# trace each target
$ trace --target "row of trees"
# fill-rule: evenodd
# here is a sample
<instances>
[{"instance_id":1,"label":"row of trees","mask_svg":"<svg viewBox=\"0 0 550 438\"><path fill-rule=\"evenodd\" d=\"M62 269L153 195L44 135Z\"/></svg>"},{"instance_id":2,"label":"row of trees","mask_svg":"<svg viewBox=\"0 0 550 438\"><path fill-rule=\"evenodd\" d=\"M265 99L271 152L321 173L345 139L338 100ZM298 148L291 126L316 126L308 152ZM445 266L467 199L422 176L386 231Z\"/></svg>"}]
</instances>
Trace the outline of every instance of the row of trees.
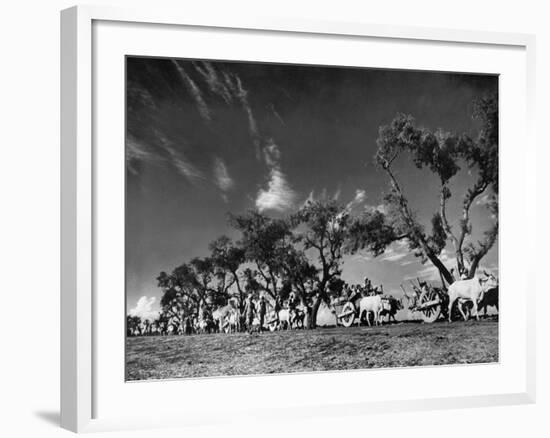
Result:
<instances>
[{"instance_id":1,"label":"row of trees","mask_svg":"<svg viewBox=\"0 0 550 438\"><path fill-rule=\"evenodd\" d=\"M284 300L292 290L307 302L312 302L312 326L315 327L318 308L321 302L340 290L343 283L341 278L343 255L364 250L376 256L382 254L391 243L404 240L411 251L425 263L430 262L438 269L444 286L453 282L457 276L473 277L480 262L497 240L498 228L498 101L492 96L475 101L473 115L480 127L477 138L446 132L440 129L433 131L417 126L410 115L398 114L390 124L379 129L375 163L388 177L389 189L384 198L384 208L365 210L358 214L332 200L310 202L286 218L273 218L255 211L228 217L229 224L239 233L237 241L223 235L209 244L209 256L195 258L177 267L171 273L161 272L157 279L163 294L161 301L163 317L183 321L184 316L196 312L201 305L210 308L226 304L230 297L234 297L242 309L246 295L263 293L275 300ZM397 160L409 158L418 169L427 169L438 177L439 185L438 207L428 226L422 223L410 203L394 169ZM460 196L460 213L454 222L449 219L448 206L453 195L450 189L451 183L462 167L472 175L473 184ZM486 205L492 226L481 233L482 237L474 241L470 212L475 200L483 194L488 195ZM456 266L446 266L440 255L449 243L454 249Z\"/></svg>"}]
</instances>

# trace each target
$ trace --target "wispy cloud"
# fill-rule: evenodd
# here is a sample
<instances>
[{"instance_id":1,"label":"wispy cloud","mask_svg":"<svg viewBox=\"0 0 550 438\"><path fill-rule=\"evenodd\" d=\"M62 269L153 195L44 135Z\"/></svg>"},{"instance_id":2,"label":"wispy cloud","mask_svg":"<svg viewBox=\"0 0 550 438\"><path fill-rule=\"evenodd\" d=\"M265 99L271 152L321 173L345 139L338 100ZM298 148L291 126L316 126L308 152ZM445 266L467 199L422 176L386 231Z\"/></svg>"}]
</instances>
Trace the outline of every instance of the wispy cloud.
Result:
<instances>
[{"instance_id":1,"label":"wispy cloud","mask_svg":"<svg viewBox=\"0 0 550 438\"><path fill-rule=\"evenodd\" d=\"M181 145L178 148L172 141L168 139L160 132L155 130L154 133L160 146L168 154L168 160L180 174L186 178L191 183L195 185L206 179L204 173L199 169L188 159L183 151Z\"/></svg>"},{"instance_id":2,"label":"wispy cloud","mask_svg":"<svg viewBox=\"0 0 550 438\"><path fill-rule=\"evenodd\" d=\"M286 179L286 175L277 168L273 168L270 172L270 178L266 189L260 189L256 198L256 206L260 212L268 210L281 211L285 211L292 208L294 205L296 197L296 193L290 186Z\"/></svg>"},{"instance_id":3,"label":"wispy cloud","mask_svg":"<svg viewBox=\"0 0 550 438\"><path fill-rule=\"evenodd\" d=\"M175 167L176 170L190 182L195 185L206 179L204 173L200 170L188 160L182 152L177 150L171 146L165 144L163 147L169 155L171 164Z\"/></svg>"},{"instance_id":4,"label":"wispy cloud","mask_svg":"<svg viewBox=\"0 0 550 438\"><path fill-rule=\"evenodd\" d=\"M358 253L351 256L352 261L353 260L358 260L363 261L370 262L375 260L373 256L367 253Z\"/></svg>"},{"instance_id":5,"label":"wispy cloud","mask_svg":"<svg viewBox=\"0 0 550 438\"><path fill-rule=\"evenodd\" d=\"M176 60L172 60L172 62L175 66L183 82L194 99L196 103L198 111L205 120L209 122L211 121L211 116L210 111L203 97L203 95L200 89L192 78L188 75L184 69Z\"/></svg>"},{"instance_id":6,"label":"wispy cloud","mask_svg":"<svg viewBox=\"0 0 550 438\"><path fill-rule=\"evenodd\" d=\"M133 102L138 103L144 107L148 107L149 109L156 110L157 106L152 95L148 90L134 84L129 83L127 87L127 93L129 105Z\"/></svg>"},{"instance_id":7,"label":"wispy cloud","mask_svg":"<svg viewBox=\"0 0 550 438\"><path fill-rule=\"evenodd\" d=\"M269 170L267 188L261 188L257 194L255 203L257 208L260 212L269 210L278 211L285 211L294 207L296 201L297 195L287 180L286 176L281 169L280 160L281 155L278 147L272 139L269 139L264 150L264 160Z\"/></svg>"},{"instance_id":8,"label":"wispy cloud","mask_svg":"<svg viewBox=\"0 0 550 438\"><path fill-rule=\"evenodd\" d=\"M430 264L412 274L404 277L404 280L413 280L419 278L426 280L430 280L434 281L440 279L439 272L436 267Z\"/></svg>"},{"instance_id":9,"label":"wispy cloud","mask_svg":"<svg viewBox=\"0 0 550 438\"><path fill-rule=\"evenodd\" d=\"M341 187L337 188L332 195L329 195L329 192L325 186L317 195L315 190L311 190L308 195L302 203L302 207L310 203L320 201L330 201L328 200L338 201L341 196ZM346 209L343 210L346 211Z\"/></svg>"},{"instance_id":10,"label":"wispy cloud","mask_svg":"<svg viewBox=\"0 0 550 438\"><path fill-rule=\"evenodd\" d=\"M381 260L386 261L390 261L395 262L393 261L398 261L406 257L409 254L405 253L390 252L381 258Z\"/></svg>"},{"instance_id":11,"label":"wispy cloud","mask_svg":"<svg viewBox=\"0 0 550 438\"><path fill-rule=\"evenodd\" d=\"M233 100L233 96L227 85L222 78L218 73L213 65L209 62L204 61L200 63L193 63L198 73L202 76L204 80L207 84L210 91L216 95L221 97L228 106Z\"/></svg>"},{"instance_id":12,"label":"wispy cloud","mask_svg":"<svg viewBox=\"0 0 550 438\"><path fill-rule=\"evenodd\" d=\"M155 319L159 316L160 310L156 303L156 297L151 297L143 296L138 300L134 308L130 309L128 313L132 316L138 316L143 320L147 319L151 321Z\"/></svg>"},{"instance_id":13,"label":"wispy cloud","mask_svg":"<svg viewBox=\"0 0 550 438\"><path fill-rule=\"evenodd\" d=\"M347 210L351 210L357 206L361 205L362 204L366 201L367 196L365 190L359 189L358 188L355 192L354 198L349 202L348 203L345 208Z\"/></svg>"},{"instance_id":14,"label":"wispy cloud","mask_svg":"<svg viewBox=\"0 0 550 438\"><path fill-rule=\"evenodd\" d=\"M440 280L439 270L430 262L427 262L422 269L411 275L405 277L406 280L413 279L417 277L427 280ZM456 257L452 254L446 249L443 249L439 257L441 261L449 270L456 269Z\"/></svg>"},{"instance_id":15,"label":"wispy cloud","mask_svg":"<svg viewBox=\"0 0 550 438\"><path fill-rule=\"evenodd\" d=\"M158 162L161 158L148 146L144 143L139 141L129 134L126 139L126 147L125 152L127 167L130 172L134 174L139 173L135 167L135 163L140 161L149 163Z\"/></svg>"},{"instance_id":16,"label":"wispy cloud","mask_svg":"<svg viewBox=\"0 0 550 438\"><path fill-rule=\"evenodd\" d=\"M247 115L250 135L252 140L255 147L256 157L260 160L261 138L259 132L257 123L248 99L248 94L247 90L243 86L240 78L237 74L233 76L232 88L234 91L243 108ZM231 75L225 78L227 82L227 80L231 81Z\"/></svg>"},{"instance_id":17,"label":"wispy cloud","mask_svg":"<svg viewBox=\"0 0 550 438\"><path fill-rule=\"evenodd\" d=\"M405 258L411 254L407 244L405 241L398 241L391 244L380 258L380 260L385 261L394 262L399 261ZM399 264L403 265L403 262Z\"/></svg>"},{"instance_id":18,"label":"wispy cloud","mask_svg":"<svg viewBox=\"0 0 550 438\"><path fill-rule=\"evenodd\" d=\"M222 159L217 156L214 161L214 167L213 171L214 175L214 182L217 187L222 191L222 197L227 203L227 197L226 193L231 190L234 186L234 181L231 177L229 173L226 165Z\"/></svg>"},{"instance_id":19,"label":"wispy cloud","mask_svg":"<svg viewBox=\"0 0 550 438\"><path fill-rule=\"evenodd\" d=\"M272 113L276 118L282 125L286 125L285 121L284 120L278 112L275 107L273 103L270 103L268 107Z\"/></svg>"}]
</instances>

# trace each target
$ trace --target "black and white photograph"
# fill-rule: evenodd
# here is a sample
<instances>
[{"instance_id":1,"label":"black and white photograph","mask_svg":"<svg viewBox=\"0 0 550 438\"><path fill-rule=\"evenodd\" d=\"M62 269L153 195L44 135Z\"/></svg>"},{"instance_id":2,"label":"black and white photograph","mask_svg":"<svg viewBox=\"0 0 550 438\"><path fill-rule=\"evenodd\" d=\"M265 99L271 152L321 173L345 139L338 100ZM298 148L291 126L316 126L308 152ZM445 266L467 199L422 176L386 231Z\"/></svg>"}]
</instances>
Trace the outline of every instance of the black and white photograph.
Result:
<instances>
[{"instance_id":1,"label":"black and white photograph","mask_svg":"<svg viewBox=\"0 0 550 438\"><path fill-rule=\"evenodd\" d=\"M339 66L305 65L127 56L125 152L126 190L125 225L126 329L125 374L126 381L361 370L365 369L498 363L499 359L499 196L499 75Z\"/></svg>"}]
</instances>

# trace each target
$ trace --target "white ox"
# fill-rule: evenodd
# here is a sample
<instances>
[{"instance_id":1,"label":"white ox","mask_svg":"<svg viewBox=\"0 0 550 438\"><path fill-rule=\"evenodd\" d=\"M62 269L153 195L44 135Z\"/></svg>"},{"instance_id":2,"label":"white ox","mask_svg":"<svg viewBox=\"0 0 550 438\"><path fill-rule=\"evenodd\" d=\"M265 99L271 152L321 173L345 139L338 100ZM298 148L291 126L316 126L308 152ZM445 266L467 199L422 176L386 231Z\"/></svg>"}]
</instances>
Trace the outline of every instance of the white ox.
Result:
<instances>
[{"instance_id":1,"label":"white ox","mask_svg":"<svg viewBox=\"0 0 550 438\"><path fill-rule=\"evenodd\" d=\"M463 280L458 280L450 285L448 291L449 298L448 315L449 322L451 322L452 308L454 302L458 299L460 304L470 301L473 304L472 311L478 321L479 319L478 310L478 306L484 295L487 291L498 286L498 283L494 275L485 273L485 277L483 278L475 276L471 279ZM459 309L464 319L464 320L468 320L462 309L462 305L459 305Z\"/></svg>"},{"instance_id":2,"label":"white ox","mask_svg":"<svg viewBox=\"0 0 550 438\"><path fill-rule=\"evenodd\" d=\"M370 322L369 313L372 312L374 316L374 321L375 325L378 325L380 321L380 314L384 308L380 294L374 296L370 296L364 297L360 300L359 305L359 312L358 325L360 324L363 313L366 312L366 317L368 325L371 326Z\"/></svg>"},{"instance_id":3,"label":"white ox","mask_svg":"<svg viewBox=\"0 0 550 438\"><path fill-rule=\"evenodd\" d=\"M282 309L278 312L278 321L279 319L278 329L281 330L285 328L288 330L292 329L291 324L291 317L289 309L286 308Z\"/></svg>"}]
</instances>

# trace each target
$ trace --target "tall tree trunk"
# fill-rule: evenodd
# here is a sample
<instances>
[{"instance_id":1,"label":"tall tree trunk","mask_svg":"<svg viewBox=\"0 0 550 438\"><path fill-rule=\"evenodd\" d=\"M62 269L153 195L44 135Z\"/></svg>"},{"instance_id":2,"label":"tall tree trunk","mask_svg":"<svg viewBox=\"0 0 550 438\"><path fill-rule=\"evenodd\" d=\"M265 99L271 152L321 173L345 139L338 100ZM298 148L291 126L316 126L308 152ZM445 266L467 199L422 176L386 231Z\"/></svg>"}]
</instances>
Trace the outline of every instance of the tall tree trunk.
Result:
<instances>
[{"instance_id":1,"label":"tall tree trunk","mask_svg":"<svg viewBox=\"0 0 550 438\"><path fill-rule=\"evenodd\" d=\"M437 256L432 253L433 254L427 254L428 258L439 271L440 274L445 280L449 285L453 283L456 280L445 266L439 259Z\"/></svg>"},{"instance_id":2,"label":"tall tree trunk","mask_svg":"<svg viewBox=\"0 0 550 438\"><path fill-rule=\"evenodd\" d=\"M320 305L322 300L321 300L320 296L315 296L311 312L310 323L310 329L315 329L317 326L317 317Z\"/></svg>"}]
</instances>

